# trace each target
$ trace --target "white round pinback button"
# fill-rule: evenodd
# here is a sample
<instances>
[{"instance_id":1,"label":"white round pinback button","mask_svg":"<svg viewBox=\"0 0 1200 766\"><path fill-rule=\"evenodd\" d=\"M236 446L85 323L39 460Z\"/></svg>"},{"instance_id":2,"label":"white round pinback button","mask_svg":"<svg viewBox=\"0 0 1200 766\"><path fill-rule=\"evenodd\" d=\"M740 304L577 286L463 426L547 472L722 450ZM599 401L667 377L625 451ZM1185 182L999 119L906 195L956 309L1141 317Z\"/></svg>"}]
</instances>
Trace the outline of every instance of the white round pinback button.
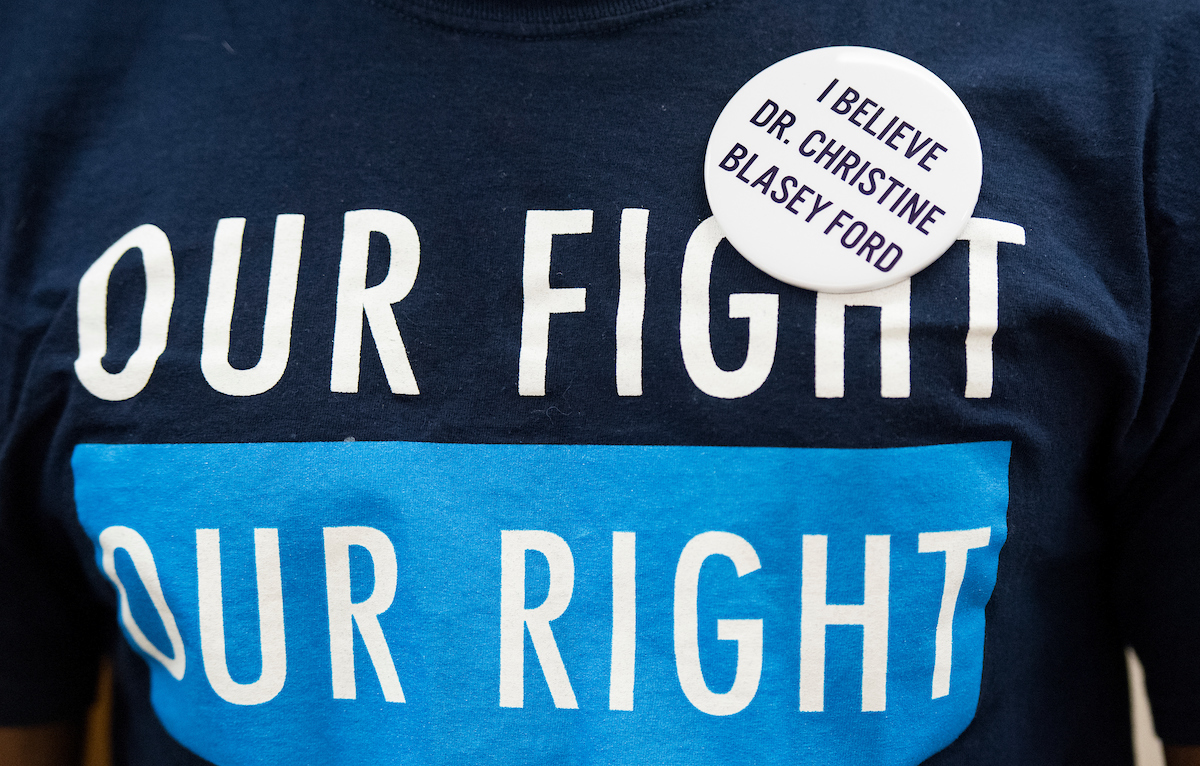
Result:
<instances>
[{"instance_id":1,"label":"white round pinback button","mask_svg":"<svg viewBox=\"0 0 1200 766\"><path fill-rule=\"evenodd\" d=\"M755 266L786 283L816 291L857 293L899 282L928 266L951 246L972 215L982 182L982 155L978 135L967 109L949 86L921 65L888 51L861 47L831 47L807 51L779 61L752 78L730 99L711 132L703 171L710 208L730 243Z\"/></svg>"}]
</instances>

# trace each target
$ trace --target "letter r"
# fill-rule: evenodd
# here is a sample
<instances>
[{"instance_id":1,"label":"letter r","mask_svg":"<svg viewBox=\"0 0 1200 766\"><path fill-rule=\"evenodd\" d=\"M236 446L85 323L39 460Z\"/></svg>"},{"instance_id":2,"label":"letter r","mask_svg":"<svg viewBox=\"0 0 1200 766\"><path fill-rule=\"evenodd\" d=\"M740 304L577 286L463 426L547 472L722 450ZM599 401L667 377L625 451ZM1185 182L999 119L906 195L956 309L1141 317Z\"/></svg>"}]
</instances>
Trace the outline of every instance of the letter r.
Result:
<instances>
[{"instance_id":1,"label":"letter r","mask_svg":"<svg viewBox=\"0 0 1200 766\"><path fill-rule=\"evenodd\" d=\"M549 623L564 613L572 597L574 580L574 560L568 545L559 535L539 530L502 530L501 537L500 707L521 708L524 703L524 636L527 629L556 707L575 709L578 704ZM543 603L533 608L526 607L526 552L534 549L546 557L550 575L549 591Z\"/></svg>"}]
</instances>

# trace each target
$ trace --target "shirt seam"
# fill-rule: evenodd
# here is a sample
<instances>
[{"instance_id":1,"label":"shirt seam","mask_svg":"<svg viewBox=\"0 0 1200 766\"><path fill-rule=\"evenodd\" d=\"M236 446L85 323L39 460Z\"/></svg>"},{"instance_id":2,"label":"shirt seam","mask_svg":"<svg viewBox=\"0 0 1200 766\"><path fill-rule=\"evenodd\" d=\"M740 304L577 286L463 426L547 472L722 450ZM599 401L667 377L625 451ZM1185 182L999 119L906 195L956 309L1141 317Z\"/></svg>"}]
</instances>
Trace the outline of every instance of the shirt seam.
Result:
<instances>
[{"instance_id":1,"label":"shirt seam","mask_svg":"<svg viewBox=\"0 0 1200 766\"><path fill-rule=\"evenodd\" d=\"M528 21L492 19L457 15L428 8L428 17L412 10L410 4L401 4L392 0L360 0L365 3L391 13L408 21L441 30L487 38L526 41L531 42L605 36L647 23L662 21L707 10L719 4L722 0L683 0L663 6L640 9L613 15L566 21ZM529 27L530 31L478 28L489 25L518 27L523 25Z\"/></svg>"}]
</instances>

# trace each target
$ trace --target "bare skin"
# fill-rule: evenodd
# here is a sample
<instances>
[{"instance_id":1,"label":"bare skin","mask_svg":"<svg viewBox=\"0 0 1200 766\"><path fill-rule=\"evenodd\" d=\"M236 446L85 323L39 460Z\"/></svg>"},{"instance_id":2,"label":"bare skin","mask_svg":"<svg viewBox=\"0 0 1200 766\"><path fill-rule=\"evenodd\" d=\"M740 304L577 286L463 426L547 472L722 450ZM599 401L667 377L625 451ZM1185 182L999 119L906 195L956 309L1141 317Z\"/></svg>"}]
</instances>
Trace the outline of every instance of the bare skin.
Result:
<instances>
[{"instance_id":1,"label":"bare skin","mask_svg":"<svg viewBox=\"0 0 1200 766\"><path fill-rule=\"evenodd\" d=\"M1166 747L1166 759L1168 766L1200 766L1200 747Z\"/></svg>"},{"instance_id":2,"label":"bare skin","mask_svg":"<svg viewBox=\"0 0 1200 766\"><path fill-rule=\"evenodd\" d=\"M83 727L81 723L64 723L25 727L0 727L0 763L15 766L78 766L82 761Z\"/></svg>"},{"instance_id":3,"label":"bare skin","mask_svg":"<svg viewBox=\"0 0 1200 766\"><path fill-rule=\"evenodd\" d=\"M0 727L0 763L10 766L80 766L82 750L82 725L70 724L53 724L42 726L20 727ZM1200 766L1200 747L1175 747L1166 747L1166 761L1169 766Z\"/></svg>"}]
</instances>

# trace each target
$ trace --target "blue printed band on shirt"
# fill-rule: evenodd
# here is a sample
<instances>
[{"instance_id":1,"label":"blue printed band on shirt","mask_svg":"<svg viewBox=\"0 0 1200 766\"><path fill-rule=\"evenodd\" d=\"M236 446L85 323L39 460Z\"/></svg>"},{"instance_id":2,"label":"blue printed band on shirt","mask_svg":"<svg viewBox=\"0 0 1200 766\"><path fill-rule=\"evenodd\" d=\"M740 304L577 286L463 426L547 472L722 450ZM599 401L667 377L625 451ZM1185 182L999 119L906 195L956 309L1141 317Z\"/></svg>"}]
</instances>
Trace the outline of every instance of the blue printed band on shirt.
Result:
<instances>
[{"instance_id":1,"label":"blue printed band on shirt","mask_svg":"<svg viewBox=\"0 0 1200 766\"><path fill-rule=\"evenodd\" d=\"M358 443L79 445L73 456L79 518L96 546L97 563L118 589L122 630L151 666L151 703L165 726L182 744L218 765L285 762L390 763L512 762L633 763L918 763L953 741L974 717L982 670L985 612L1007 530L1009 442L989 442L888 449Z\"/></svg>"}]
</instances>

